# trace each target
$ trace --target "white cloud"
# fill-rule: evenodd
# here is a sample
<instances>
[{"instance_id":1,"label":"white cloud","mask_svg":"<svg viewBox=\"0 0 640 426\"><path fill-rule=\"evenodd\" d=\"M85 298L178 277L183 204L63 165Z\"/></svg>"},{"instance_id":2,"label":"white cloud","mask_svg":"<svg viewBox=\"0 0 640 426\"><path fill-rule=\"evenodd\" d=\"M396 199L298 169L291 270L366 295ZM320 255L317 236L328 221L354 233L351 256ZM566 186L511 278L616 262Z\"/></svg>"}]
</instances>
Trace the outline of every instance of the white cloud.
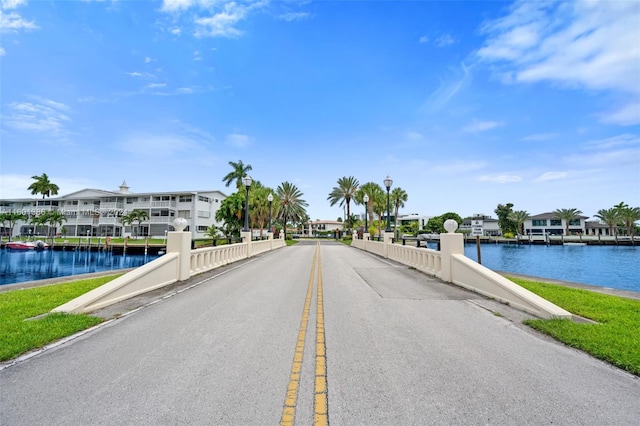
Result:
<instances>
[{"instance_id":1,"label":"white cloud","mask_svg":"<svg viewBox=\"0 0 640 426\"><path fill-rule=\"evenodd\" d=\"M180 35L181 33L181 29L176 27L176 28L171 29L170 32L174 35Z\"/></svg>"},{"instance_id":2,"label":"white cloud","mask_svg":"<svg viewBox=\"0 0 640 426\"><path fill-rule=\"evenodd\" d=\"M614 111L600 114L600 122L608 124L613 124L625 126L630 126L640 124L640 102L636 101L628 104Z\"/></svg>"},{"instance_id":3,"label":"white cloud","mask_svg":"<svg viewBox=\"0 0 640 426\"><path fill-rule=\"evenodd\" d=\"M196 4L201 3L196 0L164 0L162 5L161 10L165 12L177 12L185 10Z\"/></svg>"},{"instance_id":4,"label":"white cloud","mask_svg":"<svg viewBox=\"0 0 640 426\"><path fill-rule=\"evenodd\" d=\"M150 89L161 88L166 87L168 85L165 83L152 83L147 85L144 87Z\"/></svg>"},{"instance_id":5,"label":"white cloud","mask_svg":"<svg viewBox=\"0 0 640 426\"><path fill-rule=\"evenodd\" d=\"M199 27L194 34L198 37L202 37L206 36L213 37L237 37L244 33L234 26L246 17L249 8L232 2L224 5L223 10L209 17L196 18L195 22Z\"/></svg>"},{"instance_id":6,"label":"white cloud","mask_svg":"<svg viewBox=\"0 0 640 426\"><path fill-rule=\"evenodd\" d=\"M35 22L26 20L20 15L14 12L8 13L8 14L0 10L0 32L16 32L20 30L33 30L38 28Z\"/></svg>"},{"instance_id":7,"label":"white cloud","mask_svg":"<svg viewBox=\"0 0 640 426\"><path fill-rule=\"evenodd\" d=\"M448 34L445 34L440 36L434 40L434 44L438 47L444 47L452 44L455 43L455 39L453 37Z\"/></svg>"},{"instance_id":8,"label":"white cloud","mask_svg":"<svg viewBox=\"0 0 640 426\"><path fill-rule=\"evenodd\" d=\"M529 82L550 81L573 87L601 90L614 90L630 93L640 93L638 78L640 73L640 28L638 21L640 14L640 2L628 1L604 1L600 2L586 1L567 2L541 1L533 2L521 0L513 4L507 16L486 23L481 30L488 36L483 47L475 53L480 60L498 64L500 73L507 75L515 82Z\"/></svg>"},{"instance_id":9,"label":"white cloud","mask_svg":"<svg viewBox=\"0 0 640 426\"><path fill-rule=\"evenodd\" d=\"M145 57L144 60L145 63L149 63L154 61L156 60L150 57Z\"/></svg>"},{"instance_id":10,"label":"white cloud","mask_svg":"<svg viewBox=\"0 0 640 426\"><path fill-rule=\"evenodd\" d=\"M463 131L471 133L477 133L489 130L498 127L503 124L498 122L492 121L482 121L475 118L470 124L463 128Z\"/></svg>"},{"instance_id":11,"label":"white cloud","mask_svg":"<svg viewBox=\"0 0 640 426\"><path fill-rule=\"evenodd\" d=\"M5 56L6 52L4 48L0 47L0 56Z\"/></svg>"},{"instance_id":12,"label":"white cloud","mask_svg":"<svg viewBox=\"0 0 640 426\"><path fill-rule=\"evenodd\" d=\"M455 96L460 91L468 86L471 81L471 74L469 69L463 62L459 69L451 69L453 77L445 81L441 81L439 86L428 98L422 108L425 112L433 113L437 112L447 104L449 100Z\"/></svg>"},{"instance_id":13,"label":"white cloud","mask_svg":"<svg viewBox=\"0 0 640 426\"><path fill-rule=\"evenodd\" d=\"M552 180L562 179L568 176L568 172L559 172L549 171L551 172L546 172L534 180L534 182L542 182Z\"/></svg>"},{"instance_id":14,"label":"white cloud","mask_svg":"<svg viewBox=\"0 0 640 426\"><path fill-rule=\"evenodd\" d=\"M604 150L616 147L625 146L633 146L635 145L640 146L640 136L632 134L624 134L612 137L598 140L594 140L587 142L586 147L590 149L595 149Z\"/></svg>"},{"instance_id":15,"label":"white cloud","mask_svg":"<svg viewBox=\"0 0 640 426\"><path fill-rule=\"evenodd\" d=\"M521 182L522 180L521 176L502 174L484 175L479 177L478 180L484 182L496 183L500 184Z\"/></svg>"},{"instance_id":16,"label":"white cloud","mask_svg":"<svg viewBox=\"0 0 640 426\"><path fill-rule=\"evenodd\" d=\"M233 133L235 134L231 134L227 135L226 142L231 145L240 148L246 147L251 141L251 139L248 135L244 134L243 134Z\"/></svg>"},{"instance_id":17,"label":"white cloud","mask_svg":"<svg viewBox=\"0 0 640 426\"><path fill-rule=\"evenodd\" d=\"M70 109L68 106L48 99L36 98L37 102L14 102L9 104L10 114L3 118L3 123L10 128L18 131L27 132L45 132L60 136L66 132L64 128L66 123L71 120L66 114Z\"/></svg>"},{"instance_id":18,"label":"white cloud","mask_svg":"<svg viewBox=\"0 0 640 426\"><path fill-rule=\"evenodd\" d=\"M2 0L0 3L2 9L8 10L10 9L14 9L21 5L26 4L26 0Z\"/></svg>"},{"instance_id":19,"label":"white cloud","mask_svg":"<svg viewBox=\"0 0 640 426\"><path fill-rule=\"evenodd\" d=\"M290 13L286 13L279 15L279 19L289 22L294 21L298 21L307 19L311 16L309 13L305 12L288 12Z\"/></svg>"},{"instance_id":20,"label":"white cloud","mask_svg":"<svg viewBox=\"0 0 640 426\"><path fill-rule=\"evenodd\" d=\"M426 35L421 37L420 36L419 43L424 44L428 43L429 39Z\"/></svg>"}]
</instances>

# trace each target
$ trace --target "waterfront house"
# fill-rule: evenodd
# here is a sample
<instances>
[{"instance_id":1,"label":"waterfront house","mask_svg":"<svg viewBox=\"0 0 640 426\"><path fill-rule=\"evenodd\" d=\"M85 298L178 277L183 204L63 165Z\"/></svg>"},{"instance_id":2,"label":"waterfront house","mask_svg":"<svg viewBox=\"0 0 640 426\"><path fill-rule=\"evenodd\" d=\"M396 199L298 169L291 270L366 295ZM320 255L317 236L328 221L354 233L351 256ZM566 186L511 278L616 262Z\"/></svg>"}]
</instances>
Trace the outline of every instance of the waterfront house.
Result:
<instances>
[{"instance_id":1,"label":"waterfront house","mask_svg":"<svg viewBox=\"0 0 640 426\"><path fill-rule=\"evenodd\" d=\"M524 223L525 234L530 235L565 235L566 227L565 219L560 219L556 217L555 213L551 212L547 212L529 217ZM569 234L585 234L586 226L585 224L588 217L584 216L579 216L569 222Z\"/></svg>"}]
</instances>

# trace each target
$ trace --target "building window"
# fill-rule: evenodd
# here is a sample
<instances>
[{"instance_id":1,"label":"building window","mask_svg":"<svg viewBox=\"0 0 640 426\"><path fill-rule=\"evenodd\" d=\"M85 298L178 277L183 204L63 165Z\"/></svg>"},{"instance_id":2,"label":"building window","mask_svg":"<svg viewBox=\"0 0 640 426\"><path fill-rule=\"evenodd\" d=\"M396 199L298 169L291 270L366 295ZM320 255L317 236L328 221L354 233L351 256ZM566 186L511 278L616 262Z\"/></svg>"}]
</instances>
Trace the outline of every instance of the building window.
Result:
<instances>
[{"instance_id":1,"label":"building window","mask_svg":"<svg viewBox=\"0 0 640 426\"><path fill-rule=\"evenodd\" d=\"M191 217L191 211L189 210L179 210L178 213L178 217L188 219L192 218Z\"/></svg>"},{"instance_id":2,"label":"building window","mask_svg":"<svg viewBox=\"0 0 640 426\"><path fill-rule=\"evenodd\" d=\"M208 197L202 196L199 195L198 198L199 201L208 202L211 200Z\"/></svg>"},{"instance_id":3,"label":"building window","mask_svg":"<svg viewBox=\"0 0 640 426\"><path fill-rule=\"evenodd\" d=\"M574 219L569 222L569 225L572 226L579 226L581 225L581 221L578 217L578 219Z\"/></svg>"},{"instance_id":4,"label":"building window","mask_svg":"<svg viewBox=\"0 0 640 426\"><path fill-rule=\"evenodd\" d=\"M185 196L180 196L179 198L179 202L192 202L192 197L191 195L187 195Z\"/></svg>"},{"instance_id":5,"label":"building window","mask_svg":"<svg viewBox=\"0 0 640 426\"><path fill-rule=\"evenodd\" d=\"M205 226L199 225L201 226L197 226L197 232L206 232L208 228L209 227Z\"/></svg>"},{"instance_id":6,"label":"building window","mask_svg":"<svg viewBox=\"0 0 640 426\"><path fill-rule=\"evenodd\" d=\"M532 226L547 226L547 220L545 219L539 219L535 220L536 219L532 220Z\"/></svg>"},{"instance_id":7,"label":"building window","mask_svg":"<svg viewBox=\"0 0 640 426\"><path fill-rule=\"evenodd\" d=\"M210 216L210 212L206 211L198 210L198 217L205 218L209 218Z\"/></svg>"},{"instance_id":8,"label":"building window","mask_svg":"<svg viewBox=\"0 0 640 426\"><path fill-rule=\"evenodd\" d=\"M550 225L553 226L562 226L562 221L559 219L551 219L550 221Z\"/></svg>"}]
</instances>

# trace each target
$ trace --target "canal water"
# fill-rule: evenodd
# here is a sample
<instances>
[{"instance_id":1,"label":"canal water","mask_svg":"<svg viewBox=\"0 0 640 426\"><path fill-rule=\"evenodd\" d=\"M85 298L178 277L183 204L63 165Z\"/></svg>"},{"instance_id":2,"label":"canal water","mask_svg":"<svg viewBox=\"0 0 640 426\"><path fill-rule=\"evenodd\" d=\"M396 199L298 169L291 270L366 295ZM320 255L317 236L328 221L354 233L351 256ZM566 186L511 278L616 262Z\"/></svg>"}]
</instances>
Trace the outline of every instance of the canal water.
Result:
<instances>
[{"instance_id":1,"label":"canal water","mask_svg":"<svg viewBox=\"0 0 640 426\"><path fill-rule=\"evenodd\" d=\"M52 250L38 251L15 251L3 248L0 252L0 285L89 273L137 267L157 258L157 255L145 255L115 254L109 251L103 252L79 251L56 251Z\"/></svg>"},{"instance_id":2,"label":"canal water","mask_svg":"<svg viewBox=\"0 0 640 426\"><path fill-rule=\"evenodd\" d=\"M552 279L640 292L640 247L624 246L535 245L497 244L481 244L481 256L482 264L490 269ZM465 244L465 256L477 261L477 249L475 244Z\"/></svg>"}]
</instances>

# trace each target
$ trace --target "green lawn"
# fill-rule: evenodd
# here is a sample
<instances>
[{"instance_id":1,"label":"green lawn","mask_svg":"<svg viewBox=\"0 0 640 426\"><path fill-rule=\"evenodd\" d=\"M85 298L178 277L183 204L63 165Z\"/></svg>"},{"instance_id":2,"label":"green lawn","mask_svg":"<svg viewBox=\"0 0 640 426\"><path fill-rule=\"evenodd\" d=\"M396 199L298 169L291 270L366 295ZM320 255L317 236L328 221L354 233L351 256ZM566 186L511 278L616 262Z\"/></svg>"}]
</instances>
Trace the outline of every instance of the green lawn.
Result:
<instances>
[{"instance_id":1,"label":"green lawn","mask_svg":"<svg viewBox=\"0 0 640 426\"><path fill-rule=\"evenodd\" d=\"M526 320L524 323L568 345L582 350L598 358L608 362L633 374L640 376L640 300L630 299L540 282L529 281L516 278L509 279L574 314L596 321L598 324L576 323L569 320Z\"/></svg>"},{"instance_id":2,"label":"green lawn","mask_svg":"<svg viewBox=\"0 0 640 426\"><path fill-rule=\"evenodd\" d=\"M34 349L40 348L50 343L95 325L103 321L103 319L86 315L74 315L58 313L47 315L38 319L29 319L49 312L50 310L67 302L121 275L114 275L22 290L14 290L0 294L0 357L0 361L6 361Z\"/></svg>"}]
</instances>

